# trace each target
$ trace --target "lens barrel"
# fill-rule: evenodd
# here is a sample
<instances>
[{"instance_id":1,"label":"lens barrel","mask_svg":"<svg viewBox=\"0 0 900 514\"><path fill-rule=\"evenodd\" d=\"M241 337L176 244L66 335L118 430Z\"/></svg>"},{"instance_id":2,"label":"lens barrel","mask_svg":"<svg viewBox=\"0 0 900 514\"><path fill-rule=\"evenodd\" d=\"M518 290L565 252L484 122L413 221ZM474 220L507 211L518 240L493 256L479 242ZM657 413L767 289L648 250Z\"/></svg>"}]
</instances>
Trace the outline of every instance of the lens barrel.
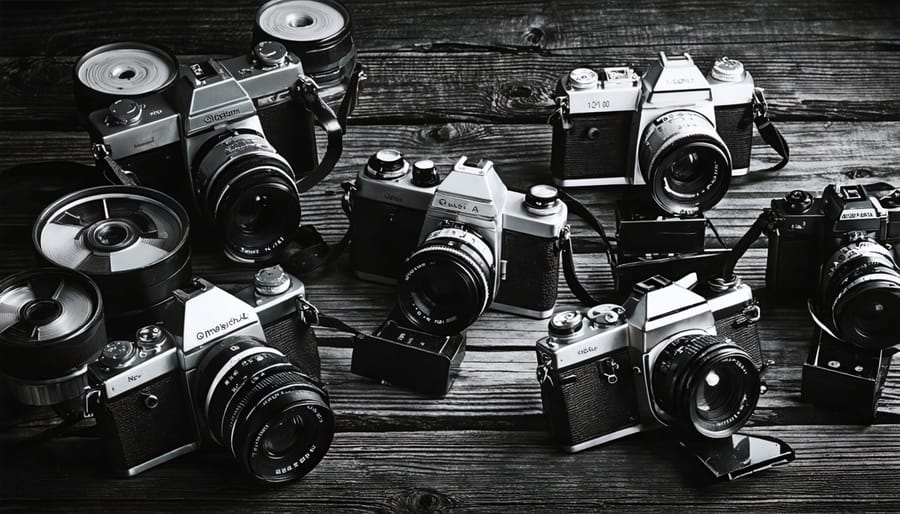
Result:
<instances>
[{"instance_id":1,"label":"lens barrel","mask_svg":"<svg viewBox=\"0 0 900 514\"><path fill-rule=\"evenodd\" d=\"M313 469L328 451L334 434L334 420L326 392L279 351L254 338L237 336L225 338L206 353L198 366L196 395L199 401L203 402L203 410L212 438L230 451L247 472L260 481L271 483L284 482L300 478Z\"/></svg>"},{"instance_id":2,"label":"lens barrel","mask_svg":"<svg viewBox=\"0 0 900 514\"><path fill-rule=\"evenodd\" d=\"M659 354L653 368L652 389L657 405L681 427L709 438L722 438L730 436L746 423L756 407L760 393L760 380L759 373L751 358L740 346L721 336L687 335L673 340Z\"/></svg>"},{"instance_id":3,"label":"lens barrel","mask_svg":"<svg viewBox=\"0 0 900 514\"><path fill-rule=\"evenodd\" d=\"M290 165L261 134L252 131L243 130L228 132L207 142L198 152L198 161L193 173L203 211L213 222L222 240L228 257L239 262L259 262L269 260L273 254L288 243L299 228L301 216L299 193L294 178L294 172Z\"/></svg>"},{"instance_id":4,"label":"lens barrel","mask_svg":"<svg viewBox=\"0 0 900 514\"><path fill-rule=\"evenodd\" d=\"M642 138L639 153L639 163L643 177L648 186L651 198L663 211L672 214L690 214L711 209L724 197L730 183L732 168L729 150L710 121L695 111L679 110L664 114L648 125Z\"/></svg>"},{"instance_id":5,"label":"lens barrel","mask_svg":"<svg viewBox=\"0 0 900 514\"><path fill-rule=\"evenodd\" d=\"M890 250L872 239L860 239L837 249L822 268L822 306L830 310L832 324L840 339L860 347L870 349L881 349L900 344L900 269L894 260Z\"/></svg>"},{"instance_id":6,"label":"lens barrel","mask_svg":"<svg viewBox=\"0 0 900 514\"><path fill-rule=\"evenodd\" d=\"M458 334L476 321L493 300L495 277L493 252L479 235L465 227L435 229L407 259L401 274L397 292L400 311L415 327L425 332L437 335L451 335Z\"/></svg>"}]
</instances>

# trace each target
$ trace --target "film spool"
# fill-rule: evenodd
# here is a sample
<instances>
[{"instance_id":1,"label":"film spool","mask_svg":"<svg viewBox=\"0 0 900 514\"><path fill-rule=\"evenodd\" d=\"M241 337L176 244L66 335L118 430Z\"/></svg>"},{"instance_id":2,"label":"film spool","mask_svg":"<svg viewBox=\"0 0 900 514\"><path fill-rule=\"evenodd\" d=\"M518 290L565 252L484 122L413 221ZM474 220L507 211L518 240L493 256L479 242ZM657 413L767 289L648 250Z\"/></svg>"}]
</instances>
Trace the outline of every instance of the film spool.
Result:
<instances>
[{"instance_id":1,"label":"film spool","mask_svg":"<svg viewBox=\"0 0 900 514\"><path fill-rule=\"evenodd\" d=\"M103 312L103 303L98 286L88 276L75 271L58 268L40 268L15 274L0 282L0 370L6 377L12 394L20 403L42 406L55 405L80 397L87 383L87 364L94 361L107 341Z\"/></svg>"},{"instance_id":2,"label":"film spool","mask_svg":"<svg viewBox=\"0 0 900 514\"><path fill-rule=\"evenodd\" d=\"M96 47L79 58L73 69L73 79L76 107L81 115L85 116L96 110L106 108L117 99L136 99L164 91L174 83L179 71L177 60L173 54L161 48L141 42L117 42Z\"/></svg>"},{"instance_id":3,"label":"film spool","mask_svg":"<svg viewBox=\"0 0 900 514\"><path fill-rule=\"evenodd\" d=\"M257 10L252 38L252 47L265 40L278 41L301 59L304 73L311 76L322 89L338 86L347 81L355 65L357 52L352 37L350 12L343 4L334 0L269 0Z\"/></svg>"},{"instance_id":4,"label":"film spool","mask_svg":"<svg viewBox=\"0 0 900 514\"><path fill-rule=\"evenodd\" d=\"M184 208L172 198L156 190L133 186L101 186L76 192L57 200L41 213L33 229L33 241L41 258L51 264L82 272L91 277L101 289L106 306L108 325L112 336L130 334L138 324L158 322L159 310L170 301L172 291L187 284L191 275L188 215Z\"/></svg>"}]
</instances>

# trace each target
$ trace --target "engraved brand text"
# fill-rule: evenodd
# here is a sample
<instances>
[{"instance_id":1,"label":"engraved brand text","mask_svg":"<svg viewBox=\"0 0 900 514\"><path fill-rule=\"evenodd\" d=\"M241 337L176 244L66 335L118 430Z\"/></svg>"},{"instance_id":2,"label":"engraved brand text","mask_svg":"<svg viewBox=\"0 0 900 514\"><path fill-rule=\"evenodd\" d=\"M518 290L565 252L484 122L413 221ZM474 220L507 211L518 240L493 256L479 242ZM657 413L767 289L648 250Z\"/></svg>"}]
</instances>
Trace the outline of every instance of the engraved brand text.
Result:
<instances>
[{"instance_id":1,"label":"engraved brand text","mask_svg":"<svg viewBox=\"0 0 900 514\"><path fill-rule=\"evenodd\" d=\"M249 320L249 315L245 312L237 316L233 316L227 320L220 323L204 331L197 332L196 337L197 340L203 340L221 333L225 333L231 328L248 320Z\"/></svg>"},{"instance_id":2,"label":"engraved brand text","mask_svg":"<svg viewBox=\"0 0 900 514\"><path fill-rule=\"evenodd\" d=\"M222 111L222 112L209 115L204 118L204 123L209 123L221 121L225 120L234 116L240 113L240 109L231 109L233 110Z\"/></svg>"}]
</instances>

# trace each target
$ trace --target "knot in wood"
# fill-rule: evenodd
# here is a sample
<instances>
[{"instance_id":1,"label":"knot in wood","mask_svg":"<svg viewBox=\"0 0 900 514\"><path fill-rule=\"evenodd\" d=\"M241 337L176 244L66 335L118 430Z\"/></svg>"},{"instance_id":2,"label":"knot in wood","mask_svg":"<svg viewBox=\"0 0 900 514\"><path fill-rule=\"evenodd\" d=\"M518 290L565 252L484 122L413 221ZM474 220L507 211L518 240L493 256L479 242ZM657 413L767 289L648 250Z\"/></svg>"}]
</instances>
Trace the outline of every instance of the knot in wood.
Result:
<instances>
[{"instance_id":1,"label":"knot in wood","mask_svg":"<svg viewBox=\"0 0 900 514\"><path fill-rule=\"evenodd\" d=\"M545 35L544 31L540 27L532 26L525 32L524 36L524 40L530 45L535 46L539 46L543 39Z\"/></svg>"},{"instance_id":2,"label":"knot in wood","mask_svg":"<svg viewBox=\"0 0 900 514\"><path fill-rule=\"evenodd\" d=\"M396 506L396 512L408 514L433 513L445 513L450 511L457 503L450 497L433 489L427 488L415 488L402 492L395 498Z\"/></svg>"}]
</instances>

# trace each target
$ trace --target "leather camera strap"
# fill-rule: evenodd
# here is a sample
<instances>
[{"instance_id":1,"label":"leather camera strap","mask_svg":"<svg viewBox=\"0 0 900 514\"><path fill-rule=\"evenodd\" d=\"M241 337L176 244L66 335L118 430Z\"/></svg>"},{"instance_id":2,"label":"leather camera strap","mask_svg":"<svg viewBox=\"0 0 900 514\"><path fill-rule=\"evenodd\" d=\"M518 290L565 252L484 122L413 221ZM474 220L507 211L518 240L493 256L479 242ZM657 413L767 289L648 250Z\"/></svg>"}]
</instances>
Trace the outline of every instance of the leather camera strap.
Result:
<instances>
[{"instance_id":1,"label":"leather camera strap","mask_svg":"<svg viewBox=\"0 0 900 514\"><path fill-rule=\"evenodd\" d=\"M759 171L768 172L778 171L788 164L790 155L789 147L787 142L781 133L768 117L768 105L763 93L763 89L758 87L754 89L753 102L754 122L761 137L767 144L781 156L781 161L773 166Z\"/></svg>"},{"instance_id":2,"label":"leather camera strap","mask_svg":"<svg viewBox=\"0 0 900 514\"><path fill-rule=\"evenodd\" d=\"M563 270L567 285L579 301L587 305L595 305L603 303L610 303L610 301L598 299L587 290L577 276L574 258L574 250L569 225L564 228L560 239ZM604 249L610 266L615 266L615 261L609 239L601 222L588 210L586 206L562 189L558 188L560 197L568 206L570 211L585 221L600 237L604 245Z\"/></svg>"},{"instance_id":3,"label":"leather camera strap","mask_svg":"<svg viewBox=\"0 0 900 514\"><path fill-rule=\"evenodd\" d=\"M358 102L361 82L367 79L364 67L360 64L356 63L350 76L344 96L338 109L337 118L345 133L347 128L347 121L349 114L353 112Z\"/></svg>"},{"instance_id":4,"label":"leather camera strap","mask_svg":"<svg viewBox=\"0 0 900 514\"><path fill-rule=\"evenodd\" d=\"M312 79L301 75L294 89L295 98L299 98L326 132L327 138L326 152L317 166L311 172L301 175L296 182L299 192L305 192L317 184L331 172L342 154L344 129L334 112L321 98L318 93L318 87Z\"/></svg>"}]
</instances>

